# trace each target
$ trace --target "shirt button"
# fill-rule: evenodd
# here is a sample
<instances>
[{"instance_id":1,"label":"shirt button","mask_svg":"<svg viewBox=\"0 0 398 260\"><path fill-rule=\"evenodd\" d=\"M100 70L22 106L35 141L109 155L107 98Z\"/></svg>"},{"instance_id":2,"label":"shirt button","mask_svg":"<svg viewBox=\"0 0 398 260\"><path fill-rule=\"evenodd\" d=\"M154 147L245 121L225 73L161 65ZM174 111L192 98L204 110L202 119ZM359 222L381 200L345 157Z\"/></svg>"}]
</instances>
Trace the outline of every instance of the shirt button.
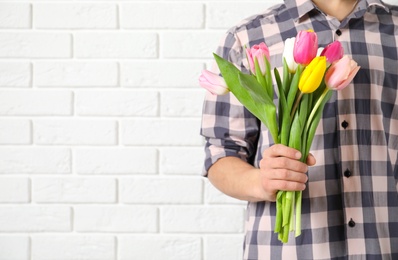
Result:
<instances>
[{"instance_id":1,"label":"shirt button","mask_svg":"<svg viewBox=\"0 0 398 260\"><path fill-rule=\"evenodd\" d=\"M348 169L347 168L344 172L344 176L348 178L351 176L351 171Z\"/></svg>"},{"instance_id":2,"label":"shirt button","mask_svg":"<svg viewBox=\"0 0 398 260\"><path fill-rule=\"evenodd\" d=\"M337 35L340 36L342 35L342 33L340 29L337 29L336 32Z\"/></svg>"},{"instance_id":3,"label":"shirt button","mask_svg":"<svg viewBox=\"0 0 398 260\"><path fill-rule=\"evenodd\" d=\"M348 226L352 228L355 227L356 223L354 222L352 218L351 218L349 222L348 221Z\"/></svg>"},{"instance_id":4,"label":"shirt button","mask_svg":"<svg viewBox=\"0 0 398 260\"><path fill-rule=\"evenodd\" d=\"M345 130L348 126L350 124L348 122L344 120L341 125Z\"/></svg>"}]
</instances>

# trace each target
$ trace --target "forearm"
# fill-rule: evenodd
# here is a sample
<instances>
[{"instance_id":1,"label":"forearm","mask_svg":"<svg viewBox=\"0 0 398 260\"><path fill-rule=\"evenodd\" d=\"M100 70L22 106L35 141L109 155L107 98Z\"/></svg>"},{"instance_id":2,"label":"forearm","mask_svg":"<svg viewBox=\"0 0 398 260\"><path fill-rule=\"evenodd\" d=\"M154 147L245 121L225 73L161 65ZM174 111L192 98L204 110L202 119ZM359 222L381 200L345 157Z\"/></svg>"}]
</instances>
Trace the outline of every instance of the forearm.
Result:
<instances>
[{"instance_id":1,"label":"forearm","mask_svg":"<svg viewBox=\"0 0 398 260\"><path fill-rule=\"evenodd\" d=\"M238 199L248 201L263 201L264 199L261 184L260 170L238 158L234 157L227 157L220 159L209 169L208 178L215 187L225 194Z\"/></svg>"}]
</instances>

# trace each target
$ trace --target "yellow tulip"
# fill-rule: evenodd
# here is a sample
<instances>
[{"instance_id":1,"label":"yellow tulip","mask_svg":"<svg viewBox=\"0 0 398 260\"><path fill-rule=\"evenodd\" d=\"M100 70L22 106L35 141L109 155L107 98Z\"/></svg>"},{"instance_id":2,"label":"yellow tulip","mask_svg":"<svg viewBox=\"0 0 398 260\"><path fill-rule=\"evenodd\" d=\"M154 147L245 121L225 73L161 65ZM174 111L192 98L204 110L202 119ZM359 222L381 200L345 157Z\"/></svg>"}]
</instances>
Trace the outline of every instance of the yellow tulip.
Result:
<instances>
[{"instance_id":1,"label":"yellow tulip","mask_svg":"<svg viewBox=\"0 0 398 260\"><path fill-rule=\"evenodd\" d=\"M326 61L326 57L324 56L320 56L313 59L303 72L299 81L299 88L302 93L311 93L315 91L319 86L321 83L325 73L327 66Z\"/></svg>"}]
</instances>

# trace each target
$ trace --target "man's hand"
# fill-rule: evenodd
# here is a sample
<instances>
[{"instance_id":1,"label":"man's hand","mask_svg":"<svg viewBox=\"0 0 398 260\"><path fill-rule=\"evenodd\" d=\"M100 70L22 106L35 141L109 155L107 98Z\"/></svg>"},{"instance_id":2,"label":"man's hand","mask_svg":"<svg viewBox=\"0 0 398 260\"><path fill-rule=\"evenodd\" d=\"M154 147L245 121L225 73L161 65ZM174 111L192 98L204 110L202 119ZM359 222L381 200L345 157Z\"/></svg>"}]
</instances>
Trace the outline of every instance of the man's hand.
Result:
<instances>
[{"instance_id":1,"label":"man's hand","mask_svg":"<svg viewBox=\"0 0 398 260\"><path fill-rule=\"evenodd\" d=\"M307 164L299 161L301 157L301 153L295 149L279 144L272 146L263 152L263 158L260 162L261 186L263 193L264 199L270 201L275 201L277 192L280 190L289 191L300 191L305 189L308 178L306 174L308 167L315 164L315 158L310 154L307 159Z\"/></svg>"}]
</instances>

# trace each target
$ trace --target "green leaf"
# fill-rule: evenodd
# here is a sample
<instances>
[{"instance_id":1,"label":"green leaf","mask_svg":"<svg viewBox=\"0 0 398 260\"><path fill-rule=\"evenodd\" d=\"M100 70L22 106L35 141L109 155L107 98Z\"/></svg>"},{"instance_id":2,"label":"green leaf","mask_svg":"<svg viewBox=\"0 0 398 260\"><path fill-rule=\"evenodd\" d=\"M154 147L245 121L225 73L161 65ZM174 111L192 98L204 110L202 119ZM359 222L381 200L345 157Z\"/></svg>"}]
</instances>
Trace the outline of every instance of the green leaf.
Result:
<instances>
[{"instance_id":1,"label":"green leaf","mask_svg":"<svg viewBox=\"0 0 398 260\"><path fill-rule=\"evenodd\" d=\"M278 126L276 116L276 107L272 100L266 95L258 95L259 87L261 88L261 86L256 79L251 76L246 74L240 73L238 77L239 77L241 84L243 88L247 89L249 94L252 98L253 102L246 102L246 100L241 101L242 104L259 119L263 123L265 124L270 132L275 143L279 143L278 130Z\"/></svg>"},{"instance_id":2,"label":"green leaf","mask_svg":"<svg viewBox=\"0 0 398 260\"><path fill-rule=\"evenodd\" d=\"M244 106L263 123L267 126L273 138L275 143L279 143L278 134L278 127L276 121L276 107L272 100L266 93L257 81L255 77L243 73L239 70L231 63L216 54L214 54L215 59L222 75L227 85L230 90L240 102Z\"/></svg>"}]
</instances>

